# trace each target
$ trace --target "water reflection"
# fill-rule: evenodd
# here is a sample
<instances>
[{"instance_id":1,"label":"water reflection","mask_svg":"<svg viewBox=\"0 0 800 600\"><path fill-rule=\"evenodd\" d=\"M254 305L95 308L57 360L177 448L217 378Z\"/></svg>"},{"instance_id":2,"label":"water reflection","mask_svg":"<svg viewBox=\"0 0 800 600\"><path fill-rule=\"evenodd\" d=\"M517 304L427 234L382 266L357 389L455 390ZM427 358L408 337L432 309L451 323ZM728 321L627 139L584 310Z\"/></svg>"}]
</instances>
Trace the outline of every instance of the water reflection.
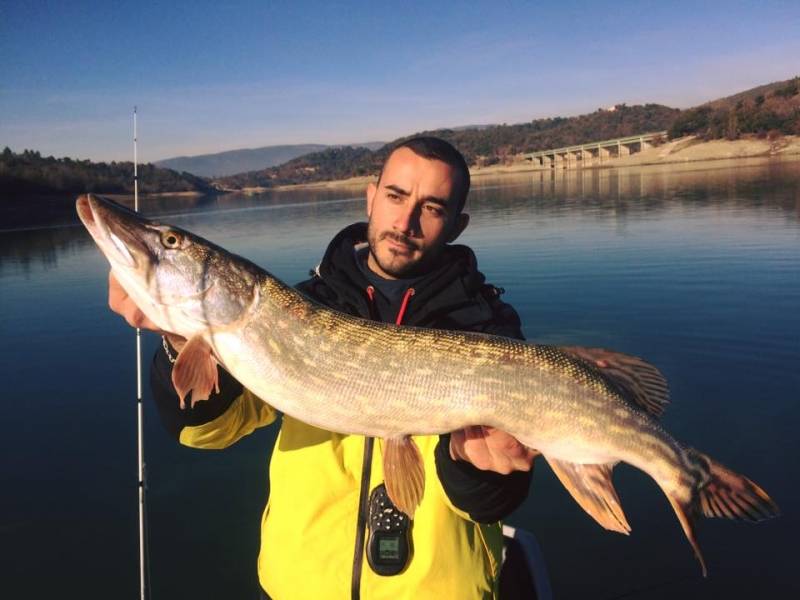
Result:
<instances>
[{"instance_id":1,"label":"water reflection","mask_svg":"<svg viewBox=\"0 0 800 600\"><path fill-rule=\"evenodd\" d=\"M526 214L545 219L570 214L616 219L621 232L629 220L662 218L663 213L685 214L701 210L717 210L729 215L737 212L779 214L795 222L800 216L800 162L747 160L706 164L702 167L676 165L619 169L557 169L512 175L475 177L468 210L473 214L473 229L480 226L485 216L487 222ZM262 229L265 236L278 237L305 235L304 231L283 229L285 223L303 223L310 227L319 227L328 218L339 218L343 213L352 214L352 219L363 219L359 206L363 197L363 186L349 188L325 188L268 192L254 195L231 194L202 197L172 197L141 200L141 211L148 216L184 226L223 244L230 233L239 238L257 236ZM60 255L77 252L90 245L90 239L78 224L71 199L65 201L69 212L61 217L66 222L59 226L17 228L0 231L0 272L29 272L33 266L44 268L55 266ZM132 206L131 197L116 197L123 205ZM204 216L214 213L213 222Z\"/></svg>"},{"instance_id":2,"label":"water reflection","mask_svg":"<svg viewBox=\"0 0 800 600\"><path fill-rule=\"evenodd\" d=\"M475 179L471 199L490 200L509 207L533 200L541 207L556 207L559 211L576 209L617 211L630 210L650 214L655 210L672 208L676 205L705 206L712 204L730 204L744 208L767 206L796 212L800 201L800 162L796 161L719 161L724 164L707 163L704 167L671 165L620 169L578 169L541 171L496 177L486 176Z\"/></svg>"},{"instance_id":3,"label":"water reflection","mask_svg":"<svg viewBox=\"0 0 800 600\"><path fill-rule=\"evenodd\" d=\"M728 523L704 524L701 541L711 563L712 579L700 583L695 562L665 501L653 484L634 469L618 468L614 478L635 535L624 539L601 530L578 508L543 465L537 468L530 498L511 519L514 524L534 529L544 548L559 598L626 596L681 577L686 582L673 596L735 597L749 584L755 597L789 597L800 525L790 510L800 499L796 478L786 476L786 468L800 460L799 414L800 292L799 162L746 161L708 167L543 172L476 178L469 206L473 218L461 241L475 248L482 269L519 311L529 339L544 343L602 345L646 357L666 373L674 401L663 418L670 432L756 479L788 513L774 526L743 528ZM0 478L11 492L0 496L0 547L14 549L3 557L8 568L7 589L29 592L32 579L43 597L80 587L84 597L107 598L109 588L122 595L135 593L136 525L133 332L106 308L106 262L81 226L74 225L0 232L0 366L8 397L6 416L10 425L0 440ZM180 447L165 434L146 397L146 450L152 510L153 597L256 597L255 568L259 519L268 490L266 460L275 430L260 430L223 453L195 453ZM261 195L145 200L142 211L186 228L256 262L291 283L303 277L340 227L364 218L363 188L277 191ZM48 566L53 577L39 581L42 547L60 558ZM152 356L160 339L145 335L145 356ZM208 553L210 538L221 551Z\"/></svg>"}]
</instances>

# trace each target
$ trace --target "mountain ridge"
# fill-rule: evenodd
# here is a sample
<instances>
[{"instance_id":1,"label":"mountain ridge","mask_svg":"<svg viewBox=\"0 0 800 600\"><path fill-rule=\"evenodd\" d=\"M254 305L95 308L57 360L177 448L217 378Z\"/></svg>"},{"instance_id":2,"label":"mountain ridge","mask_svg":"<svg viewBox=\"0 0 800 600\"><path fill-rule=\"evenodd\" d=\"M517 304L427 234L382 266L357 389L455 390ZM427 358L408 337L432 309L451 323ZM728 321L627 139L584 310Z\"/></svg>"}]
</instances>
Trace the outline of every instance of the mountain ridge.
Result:
<instances>
[{"instance_id":1,"label":"mountain ridge","mask_svg":"<svg viewBox=\"0 0 800 600\"><path fill-rule=\"evenodd\" d=\"M155 166L174 170L178 172L187 172L200 177L217 178L245 172L258 170L279 165L306 154L322 151L328 148L342 147L347 145L339 145L308 143L304 144L286 144L263 146L255 148L245 148L205 154L180 156L154 161ZM386 143L374 141L348 145L353 147L363 147L373 150L381 147Z\"/></svg>"}]
</instances>

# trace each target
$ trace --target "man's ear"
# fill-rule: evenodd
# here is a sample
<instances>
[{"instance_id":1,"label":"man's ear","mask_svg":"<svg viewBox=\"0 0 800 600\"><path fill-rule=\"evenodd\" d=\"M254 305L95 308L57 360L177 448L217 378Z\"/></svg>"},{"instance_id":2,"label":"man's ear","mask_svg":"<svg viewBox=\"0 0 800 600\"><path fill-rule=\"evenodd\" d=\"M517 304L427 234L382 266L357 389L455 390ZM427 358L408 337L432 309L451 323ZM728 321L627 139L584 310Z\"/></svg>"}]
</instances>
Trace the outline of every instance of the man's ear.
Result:
<instances>
[{"instance_id":1,"label":"man's ear","mask_svg":"<svg viewBox=\"0 0 800 600\"><path fill-rule=\"evenodd\" d=\"M370 217L372 212L373 204L377 190L377 185L372 182L368 184L366 191L366 208L367 216Z\"/></svg>"},{"instance_id":2,"label":"man's ear","mask_svg":"<svg viewBox=\"0 0 800 600\"><path fill-rule=\"evenodd\" d=\"M457 217L456 222L452 231L448 237L446 242L451 243L456 240L469 224L470 217L467 213L461 212Z\"/></svg>"}]
</instances>

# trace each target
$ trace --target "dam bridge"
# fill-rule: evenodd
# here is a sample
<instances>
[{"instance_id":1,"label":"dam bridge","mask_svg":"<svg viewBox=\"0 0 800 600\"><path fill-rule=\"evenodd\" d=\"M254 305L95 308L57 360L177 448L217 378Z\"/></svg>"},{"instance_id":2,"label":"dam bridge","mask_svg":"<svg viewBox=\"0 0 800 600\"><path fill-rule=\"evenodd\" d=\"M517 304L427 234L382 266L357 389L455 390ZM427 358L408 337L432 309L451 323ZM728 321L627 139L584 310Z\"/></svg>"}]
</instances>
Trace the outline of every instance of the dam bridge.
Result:
<instances>
[{"instance_id":1,"label":"dam bridge","mask_svg":"<svg viewBox=\"0 0 800 600\"><path fill-rule=\"evenodd\" d=\"M565 168L573 166L587 166L599 164L606 160L630 155L654 146L660 141L667 139L667 131L655 132L553 149L524 154L525 160L547 167L561 166Z\"/></svg>"}]
</instances>

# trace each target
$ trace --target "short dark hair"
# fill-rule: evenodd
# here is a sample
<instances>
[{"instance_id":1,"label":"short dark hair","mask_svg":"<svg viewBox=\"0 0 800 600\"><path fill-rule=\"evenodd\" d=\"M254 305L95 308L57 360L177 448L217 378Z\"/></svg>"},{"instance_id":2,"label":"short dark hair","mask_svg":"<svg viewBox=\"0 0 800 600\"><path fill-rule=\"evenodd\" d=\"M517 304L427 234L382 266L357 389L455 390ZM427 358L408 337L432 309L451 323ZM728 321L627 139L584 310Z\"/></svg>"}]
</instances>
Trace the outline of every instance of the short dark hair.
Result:
<instances>
[{"instance_id":1,"label":"short dark hair","mask_svg":"<svg viewBox=\"0 0 800 600\"><path fill-rule=\"evenodd\" d=\"M391 149L384 162L384 166L394 152L402 148L407 148L419 156L433 160L438 160L450 166L455 172L457 181L452 193L457 202L457 209L456 214L460 214L464 208L471 183L468 165L462 154L450 143L440 138L429 136L417 136L405 140L398 143ZM380 176L384 170L382 165Z\"/></svg>"}]
</instances>

